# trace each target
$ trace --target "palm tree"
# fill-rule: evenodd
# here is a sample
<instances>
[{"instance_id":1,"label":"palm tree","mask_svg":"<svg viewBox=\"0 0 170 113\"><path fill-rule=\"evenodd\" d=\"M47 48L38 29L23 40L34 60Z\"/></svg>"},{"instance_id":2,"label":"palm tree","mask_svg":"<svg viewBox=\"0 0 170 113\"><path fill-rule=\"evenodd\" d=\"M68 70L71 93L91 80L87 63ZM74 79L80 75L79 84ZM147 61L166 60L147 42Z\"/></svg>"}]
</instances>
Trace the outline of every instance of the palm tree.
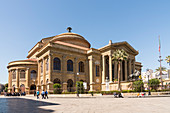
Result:
<instances>
[{"instance_id":1,"label":"palm tree","mask_svg":"<svg viewBox=\"0 0 170 113\"><path fill-rule=\"evenodd\" d=\"M166 67L161 67L161 71L166 71ZM160 67L159 66L156 70L156 71L160 71Z\"/></svg>"},{"instance_id":2,"label":"palm tree","mask_svg":"<svg viewBox=\"0 0 170 113\"><path fill-rule=\"evenodd\" d=\"M120 82L120 63L123 61L127 60L129 55L122 49L120 51L119 49L115 51L112 55L112 59L113 61L117 61L118 63L118 90L121 91Z\"/></svg>"},{"instance_id":3,"label":"palm tree","mask_svg":"<svg viewBox=\"0 0 170 113\"><path fill-rule=\"evenodd\" d=\"M170 56L167 56L165 60L169 65L170 67Z\"/></svg>"}]
</instances>

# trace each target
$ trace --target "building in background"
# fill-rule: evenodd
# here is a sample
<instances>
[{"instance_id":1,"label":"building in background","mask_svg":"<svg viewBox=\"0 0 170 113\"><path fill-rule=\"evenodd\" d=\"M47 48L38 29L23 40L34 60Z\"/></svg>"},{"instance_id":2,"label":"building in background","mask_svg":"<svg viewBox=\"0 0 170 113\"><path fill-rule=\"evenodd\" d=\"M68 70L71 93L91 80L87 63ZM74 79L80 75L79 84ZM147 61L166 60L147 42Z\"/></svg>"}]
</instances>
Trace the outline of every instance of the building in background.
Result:
<instances>
[{"instance_id":1,"label":"building in background","mask_svg":"<svg viewBox=\"0 0 170 113\"><path fill-rule=\"evenodd\" d=\"M140 73L142 67L140 62L136 62L136 58L135 58L138 53L130 44L126 42L122 42L112 43L112 41L109 41L109 44L99 49L91 48L91 44L82 36L71 32L71 28L68 28L68 32L57 35L52 37L44 38L35 45L28 53L27 59L25 60L12 61L7 65L9 75L8 80L8 92L21 92L25 91L27 93L31 93L35 90L48 90L49 92L53 92L53 84L57 83L61 84L63 91L75 91L76 81L82 81L87 83L87 90L94 91L106 91L106 78L109 83L109 90L117 90L118 68L117 62L112 62L112 54L115 50L120 49L124 49L129 55L128 61L123 61L121 64L121 73L122 89L127 91L128 85L132 82L129 82L130 76L137 69Z\"/></svg>"}]
</instances>

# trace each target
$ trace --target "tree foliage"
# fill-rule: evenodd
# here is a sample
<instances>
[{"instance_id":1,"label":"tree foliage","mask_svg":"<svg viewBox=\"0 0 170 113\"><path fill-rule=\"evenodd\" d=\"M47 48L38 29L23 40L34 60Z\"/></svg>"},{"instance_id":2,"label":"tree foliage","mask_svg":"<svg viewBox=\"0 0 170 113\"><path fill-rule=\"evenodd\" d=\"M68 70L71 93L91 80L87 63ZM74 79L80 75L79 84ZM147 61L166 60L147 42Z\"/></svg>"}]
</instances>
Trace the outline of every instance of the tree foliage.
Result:
<instances>
[{"instance_id":1,"label":"tree foliage","mask_svg":"<svg viewBox=\"0 0 170 113\"><path fill-rule=\"evenodd\" d=\"M166 71L166 67L161 67L161 69L162 71ZM160 71L160 67L159 66L156 70L156 71Z\"/></svg>"},{"instance_id":2,"label":"tree foliage","mask_svg":"<svg viewBox=\"0 0 170 113\"><path fill-rule=\"evenodd\" d=\"M138 81L133 82L132 88L133 86L134 91L139 92L143 91L144 87L144 84L142 80L138 80Z\"/></svg>"},{"instance_id":3,"label":"tree foliage","mask_svg":"<svg viewBox=\"0 0 170 113\"><path fill-rule=\"evenodd\" d=\"M8 87L8 83L7 83L3 86Z\"/></svg>"},{"instance_id":4,"label":"tree foliage","mask_svg":"<svg viewBox=\"0 0 170 113\"><path fill-rule=\"evenodd\" d=\"M159 79L152 79L150 80L149 81L149 85L151 88L152 89L157 90L158 86L159 88L159 83L160 83Z\"/></svg>"},{"instance_id":5,"label":"tree foliage","mask_svg":"<svg viewBox=\"0 0 170 113\"><path fill-rule=\"evenodd\" d=\"M61 94L62 92L61 88L61 84L55 83L53 86L54 90L54 94Z\"/></svg>"},{"instance_id":6,"label":"tree foliage","mask_svg":"<svg viewBox=\"0 0 170 113\"><path fill-rule=\"evenodd\" d=\"M76 86L78 93L79 94L83 94L84 93L84 89L83 82L79 81L76 82Z\"/></svg>"},{"instance_id":7,"label":"tree foliage","mask_svg":"<svg viewBox=\"0 0 170 113\"><path fill-rule=\"evenodd\" d=\"M57 83L56 82L53 86L53 88L57 89L55 88L61 88L61 85Z\"/></svg>"},{"instance_id":8,"label":"tree foliage","mask_svg":"<svg viewBox=\"0 0 170 113\"><path fill-rule=\"evenodd\" d=\"M170 67L170 56L167 56L165 60L169 65Z\"/></svg>"}]
</instances>

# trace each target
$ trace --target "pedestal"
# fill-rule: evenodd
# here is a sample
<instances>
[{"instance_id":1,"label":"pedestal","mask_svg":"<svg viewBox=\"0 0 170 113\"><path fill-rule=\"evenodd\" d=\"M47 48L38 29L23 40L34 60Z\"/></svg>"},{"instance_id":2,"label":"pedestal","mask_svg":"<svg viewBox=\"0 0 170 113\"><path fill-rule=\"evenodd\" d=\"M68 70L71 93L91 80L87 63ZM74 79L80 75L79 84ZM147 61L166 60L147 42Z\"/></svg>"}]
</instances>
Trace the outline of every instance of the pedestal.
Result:
<instances>
[{"instance_id":1,"label":"pedestal","mask_svg":"<svg viewBox=\"0 0 170 113\"><path fill-rule=\"evenodd\" d=\"M53 93L53 89L54 91L53 86L53 82L49 82L47 85L47 92L49 93Z\"/></svg>"},{"instance_id":2,"label":"pedestal","mask_svg":"<svg viewBox=\"0 0 170 113\"><path fill-rule=\"evenodd\" d=\"M12 92L12 88L8 88L8 93L11 93Z\"/></svg>"},{"instance_id":3,"label":"pedestal","mask_svg":"<svg viewBox=\"0 0 170 113\"><path fill-rule=\"evenodd\" d=\"M29 89L29 87L26 87L25 90L26 94L30 94Z\"/></svg>"},{"instance_id":4,"label":"pedestal","mask_svg":"<svg viewBox=\"0 0 170 113\"><path fill-rule=\"evenodd\" d=\"M91 83L90 86L90 91L95 91L95 83Z\"/></svg>"},{"instance_id":5,"label":"pedestal","mask_svg":"<svg viewBox=\"0 0 170 113\"><path fill-rule=\"evenodd\" d=\"M67 83L65 81L63 84L63 92L67 92Z\"/></svg>"},{"instance_id":6,"label":"pedestal","mask_svg":"<svg viewBox=\"0 0 170 113\"><path fill-rule=\"evenodd\" d=\"M41 91L41 86L39 85L37 85L37 91Z\"/></svg>"},{"instance_id":7,"label":"pedestal","mask_svg":"<svg viewBox=\"0 0 170 113\"><path fill-rule=\"evenodd\" d=\"M15 92L19 93L19 88L17 87L15 87Z\"/></svg>"}]
</instances>

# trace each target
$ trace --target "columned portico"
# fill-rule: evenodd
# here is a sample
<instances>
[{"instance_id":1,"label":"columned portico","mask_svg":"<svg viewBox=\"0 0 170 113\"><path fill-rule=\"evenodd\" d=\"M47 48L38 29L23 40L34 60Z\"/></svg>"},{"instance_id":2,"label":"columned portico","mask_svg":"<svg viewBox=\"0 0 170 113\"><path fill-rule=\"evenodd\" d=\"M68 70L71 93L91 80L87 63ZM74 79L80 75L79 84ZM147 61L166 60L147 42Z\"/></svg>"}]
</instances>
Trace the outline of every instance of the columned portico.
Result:
<instances>
[{"instance_id":1,"label":"columned portico","mask_svg":"<svg viewBox=\"0 0 170 113\"><path fill-rule=\"evenodd\" d=\"M108 85L110 90L116 90L117 85L118 73L118 61L112 61L112 53L119 49L124 49L129 55L129 60L121 62L120 72L120 76L122 84L129 80L129 75L135 71L135 69L141 70L141 64L135 62L135 57L138 53L129 43L125 42L120 42L112 43L112 41L109 41L109 44L105 46L98 49L92 48L90 43L82 36L78 34L71 32L71 28L69 28L69 32L46 38L44 38L35 45L28 53L27 59L23 60L15 61L10 62L8 66L9 73L8 78L9 87L8 91L10 92L10 88L13 86L16 92L19 92L20 85L25 86L27 94L28 92L32 93L35 88L33 90L32 86L36 86L37 86L37 90L41 91L42 89L46 90L51 93L53 92L53 83L60 83L64 93L68 89L66 87L75 88L77 79L78 75L80 80L87 83L87 90L93 91L108 90ZM33 73L37 75L36 79L32 79ZM69 91L76 91L74 89ZM106 83L106 78L107 80L107 86ZM14 75L14 78L11 76ZM79 73L79 75L76 74ZM19 76L22 75L22 77Z\"/></svg>"}]
</instances>

